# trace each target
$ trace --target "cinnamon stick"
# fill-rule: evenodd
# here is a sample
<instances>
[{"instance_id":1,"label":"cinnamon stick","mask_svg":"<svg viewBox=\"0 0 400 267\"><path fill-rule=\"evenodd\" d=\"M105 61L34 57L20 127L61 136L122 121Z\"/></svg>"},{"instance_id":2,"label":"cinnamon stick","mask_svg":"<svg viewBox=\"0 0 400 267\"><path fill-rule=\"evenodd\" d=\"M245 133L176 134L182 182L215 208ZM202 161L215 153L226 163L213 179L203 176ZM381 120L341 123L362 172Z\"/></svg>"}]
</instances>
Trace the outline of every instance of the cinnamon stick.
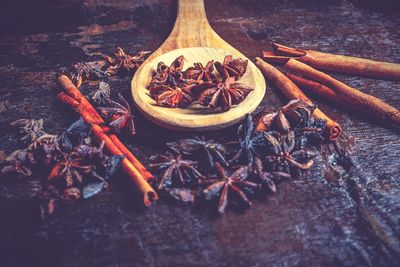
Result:
<instances>
[{"instance_id":1,"label":"cinnamon stick","mask_svg":"<svg viewBox=\"0 0 400 267\"><path fill-rule=\"evenodd\" d=\"M278 88L285 94L285 96L291 100L295 99L299 99L307 103L312 104L312 101L293 83L290 79L277 69L271 65L267 63L260 58L257 57L255 60L256 64L261 70L266 77L275 83ZM330 140L336 140L340 135L342 131L341 126L326 115L318 108L313 112L313 116L318 119L322 119L326 121L326 127L328 131L328 135Z\"/></svg>"},{"instance_id":2,"label":"cinnamon stick","mask_svg":"<svg viewBox=\"0 0 400 267\"><path fill-rule=\"evenodd\" d=\"M374 116L388 123L396 126L400 126L400 111L396 108L386 103L380 99L371 95L364 93L341 82L328 75L294 59L290 59L283 67L287 70L296 73L321 83L334 91L339 96L358 109L368 112Z\"/></svg>"},{"instance_id":3,"label":"cinnamon stick","mask_svg":"<svg viewBox=\"0 0 400 267\"><path fill-rule=\"evenodd\" d=\"M294 58L315 68L320 70L324 70L338 72L368 76L378 78L396 80L400 80L400 64L378 61L362 58L320 52L312 50L306 50L284 46L273 42L273 52L267 51L263 52L263 57L266 61L271 62L286 63L289 59Z\"/></svg>"},{"instance_id":4,"label":"cinnamon stick","mask_svg":"<svg viewBox=\"0 0 400 267\"><path fill-rule=\"evenodd\" d=\"M86 109L88 115L85 121L90 124L97 124L104 127L105 123L103 119L94 107L78 89L66 75L60 75L58 78L59 84L63 87L65 92L71 97L77 101L81 106L79 109ZM109 137L113 140L114 144L119 148L137 169L143 173L144 178L148 181L154 180L154 177L143 165L129 150L119 139L115 134L109 133ZM83 114L79 111L78 111L81 115ZM105 132L109 132L107 129Z\"/></svg>"}]
</instances>

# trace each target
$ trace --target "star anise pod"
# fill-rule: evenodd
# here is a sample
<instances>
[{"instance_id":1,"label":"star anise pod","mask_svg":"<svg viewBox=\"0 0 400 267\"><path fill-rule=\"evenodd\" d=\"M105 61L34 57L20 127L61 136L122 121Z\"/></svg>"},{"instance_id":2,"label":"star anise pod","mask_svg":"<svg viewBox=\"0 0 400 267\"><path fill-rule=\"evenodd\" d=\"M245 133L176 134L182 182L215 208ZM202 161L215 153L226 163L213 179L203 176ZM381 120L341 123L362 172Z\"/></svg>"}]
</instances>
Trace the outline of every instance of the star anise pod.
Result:
<instances>
[{"instance_id":1,"label":"star anise pod","mask_svg":"<svg viewBox=\"0 0 400 267\"><path fill-rule=\"evenodd\" d=\"M28 144L33 142L38 138L46 134L43 130L43 119L20 119L10 123L11 126L19 128L19 132L22 136L22 138L20 139L23 143Z\"/></svg>"},{"instance_id":2,"label":"star anise pod","mask_svg":"<svg viewBox=\"0 0 400 267\"><path fill-rule=\"evenodd\" d=\"M210 200L216 197L219 197L218 212L223 215L229 203L237 203L237 200L250 207L251 203L247 195L252 192L260 188L259 185L246 179L249 177L250 171L248 166L241 166L231 174L229 175L225 169L217 162L215 165L219 175L219 179L210 178L198 180L203 185L208 185L203 191L204 195L207 200Z\"/></svg>"},{"instance_id":3,"label":"star anise pod","mask_svg":"<svg viewBox=\"0 0 400 267\"><path fill-rule=\"evenodd\" d=\"M204 83L200 86L206 88L199 94L197 102L201 105L205 106L209 106L212 108L220 107L224 111L229 110L233 105L237 105L241 103L253 89L243 84L236 82L233 77L228 77L224 82L214 83Z\"/></svg>"},{"instance_id":4,"label":"star anise pod","mask_svg":"<svg viewBox=\"0 0 400 267\"><path fill-rule=\"evenodd\" d=\"M57 178L63 180L66 187L71 187L76 184L83 184L83 176L93 171L93 165L89 163L89 162L76 152L72 152L70 153L62 153L54 160L55 164L47 178L50 182L51 181Z\"/></svg>"},{"instance_id":5,"label":"star anise pod","mask_svg":"<svg viewBox=\"0 0 400 267\"><path fill-rule=\"evenodd\" d=\"M234 60L232 55L227 55L224 59L223 63L217 62L219 61L215 62L215 67L222 77L225 79L232 77L236 80L240 79L244 74L247 70L248 60L244 60L240 58L235 59Z\"/></svg>"},{"instance_id":6,"label":"star anise pod","mask_svg":"<svg viewBox=\"0 0 400 267\"><path fill-rule=\"evenodd\" d=\"M266 156L266 162L276 167L291 167L297 170L305 170L309 169L313 165L314 161L312 160L317 154L311 151L304 149L296 149L295 135L293 131L291 131L280 141L273 135L267 132L264 133L265 139L266 139L272 153L272 155Z\"/></svg>"},{"instance_id":7,"label":"star anise pod","mask_svg":"<svg viewBox=\"0 0 400 267\"><path fill-rule=\"evenodd\" d=\"M158 189L160 190L164 188L169 187L175 183L173 182L177 182L183 185L193 182L202 176L200 172L196 169L197 165L197 162L183 159L181 154L174 155L172 154L168 154L164 155L160 155L157 157L162 162L150 164L150 167L157 171L162 171L162 175L158 182Z\"/></svg>"},{"instance_id":8,"label":"star anise pod","mask_svg":"<svg viewBox=\"0 0 400 267\"><path fill-rule=\"evenodd\" d=\"M225 157L227 152L224 146L218 143L213 140L206 140L203 135L202 137L195 136L191 138L182 139L175 142L171 142L167 143L167 147L174 151L178 153L182 153L186 155L193 155L198 153L196 152L204 153L206 157L208 165L212 168L216 162L220 162L222 165L227 166L229 165Z\"/></svg>"},{"instance_id":9,"label":"star anise pod","mask_svg":"<svg viewBox=\"0 0 400 267\"><path fill-rule=\"evenodd\" d=\"M117 47L115 52L113 56L104 56L105 60L109 63L109 65L104 73L108 76L113 76L122 72L129 73L136 71L139 67L144 61L146 56L151 52L149 51L140 51L135 55L133 56L126 53L124 51L121 47Z\"/></svg>"},{"instance_id":10,"label":"star anise pod","mask_svg":"<svg viewBox=\"0 0 400 267\"><path fill-rule=\"evenodd\" d=\"M193 102L193 97L185 88L181 88L177 86L172 87L165 85L161 85L159 86L150 88L149 94L156 100L157 105L167 107L173 108L182 107L186 107Z\"/></svg>"},{"instance_id":11,"label":"star anise pod","mask_svg":"<svg viewBox=\"0 0 400 267\"><path fill-rule=\"evenodd\" d=\"M187 68L183 73L183 77L186 79L191 79L196 81L197 82L216 82L217 78L216 77L213 73L214 69L214 61L212 60L207 63L205 67L200 63L194 63L194 66L192 67Z\"/></svg>"},{"instance_id":12,"label":"star anise pod","mask_svg":"<svg viewBox=\"0 0 400 267\"><path fill-rule=\"evenodd\" d=\"M29 165L30 159L29 161L30 154L29 156L29 152L26 148L21 150L17 150L12 153L5 159L5 163L1 171L2 174L9 174L13 173L16 174L21 177L29 177L32 175L32 171Z\"/></svg>"},{"instance_id":13,"label":"star anise pod","mask_svg":"<svg viewBox=\"0 0 400 267\"><path fill-rule=\"evenodd\" d=\"M180 56L174 60L169 67L165 63L161 62L158 63L156 72L153 76L150 84L149 89L154 86L165 85L172 87L178 86L178 84L182 82L183 78L182 69L183 69L184 61L184 56Z\"/></svg>"},{"instance_id":14,"label":"star anise pod","mask_svg":"<svg viewBox=\"0 0 400 267\"><path fill-rule=\"evenodd\" d=\"M276 181L280 181L284 179L288 179L291 177L288 173L280 171L274 171L270 172L264 171L263 163L262 162L260 158L256 157L254 167L255 171L263 186L269 190L275 193L276 191Z\"/></svg>"},{"instance_id":15,"label":"star anise pod","mask_svg":"<svg viewBox=\"0 0 400 267\"><path fill-rule=\"evenodd\" d=\"M82 62L78 63L72 66L72 70L71 77L72 82L79 88L84 80L88 79L91 80L95 80L105 78L105 72L101 69L105 66L106 62L103 60L98 60L100 61Z\"/></svg>"},{"instance_id":16,"label":"star anise pod","mask_svg":"<svg viewBox=\"0 0 400 267\"><path fill-rule=\"evenodd\" d=\"M235 162L239 160L243 155L247 164L253 164L255 156L261 157L267 150L268 146L262 133L258 133L254 131L254 125L252 117L250 114L247 114L245 119L243 123L239 127L237 132L238 138L239 149L230 161Z\"/></svg>"},{"instance_id":17,"label":"star anise pod","mask_svg":"<svg viewBox=\"0 0 400 267\"><path fill-rule=\"evenodd\" d=\"M309 104L299 99L289 101L285 106L280 108L277 112L271 113L266 114L260 118L257 127L257 131L261 132L273 130L276 130L283 133L286 133L290 130L292 130L296 127L307 125L307 124L312 117L312 114L317 106Z\"/></svg>"},{"instance_id":18,"label":"star anise pod","mask_svg":"<svg viewBox=\"0 0 400 267\"><path fill-rule=\"evenodd\" d=\"M119 102L109 99L107 99L107 107L98 107L97 109L101 115L103 115L109 124L112 129L118 133L124 132L130 135L135 135L136 132L133 119L134 117L131 112L131 109L129 104L121 94L118 95Z\"/></svg>"}]
</instances>

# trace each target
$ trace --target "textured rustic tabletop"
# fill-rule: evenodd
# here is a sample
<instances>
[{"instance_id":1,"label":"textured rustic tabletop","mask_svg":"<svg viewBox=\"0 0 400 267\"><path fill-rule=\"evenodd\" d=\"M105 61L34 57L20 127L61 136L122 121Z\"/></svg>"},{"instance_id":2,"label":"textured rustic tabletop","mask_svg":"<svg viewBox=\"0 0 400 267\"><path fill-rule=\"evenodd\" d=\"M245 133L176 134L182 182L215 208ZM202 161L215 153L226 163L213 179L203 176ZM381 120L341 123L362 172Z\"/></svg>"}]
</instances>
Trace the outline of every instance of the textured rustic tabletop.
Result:
<instances>
[{"instance_id":1,"label":"textured rustic tabletop","mask_svg":"<svg viewBox=\"0 0 400 267\"><path fill-rule=\"evenodd\" d=\"M353 159L356 166L352 171L330 170L318 163L307 176L279 184L277 192L262 200L256 200L251 208L243 212L228 211L223 217L214 216L204 207L178 206L163 200L146 210L136 206L135 196L118 179L114 179L108 190L89 200L70 205L61 205L49 219L42 221L39 215L39 204L35 196L40 190L40 183L33 181L0 182L0 266L139 266L400 266L400 133L364 116L355 114L315 99L320 108L342 125L350 143L354 143ZM100 53L111 54L118 45L130 51L156 49L168 35L172 28L176 13L176 1L126 1L118 0L30 1L25 0L3 2L0 14L0 150L9 153L18 148L17 139L8 124L19 118L44 118L47 132L59 133L77 118L74 113L60 105L55 98L55 73L61 67L66 67L76 62L88 60ZM262 50L269 49L271 41L293 46L400 63L400 11L397 1L286 0L218 1L206 1L206 10L211 26L226 40L250 58L261 55ZM147 164L150 155L164 151L164 142L188 135L159 129L136 113L139 136L123 140L137 156ZM365 92L378 96L394 106L400 107L400 83L345 75L333 75L341 80ZM266 95L258 110L272 111L286 103L286 98L269 82ZM130 77L110 80L112 88L130 98ZM234 135L235 127L206 135L223 142Z\"/></svg>"}]
</instances>

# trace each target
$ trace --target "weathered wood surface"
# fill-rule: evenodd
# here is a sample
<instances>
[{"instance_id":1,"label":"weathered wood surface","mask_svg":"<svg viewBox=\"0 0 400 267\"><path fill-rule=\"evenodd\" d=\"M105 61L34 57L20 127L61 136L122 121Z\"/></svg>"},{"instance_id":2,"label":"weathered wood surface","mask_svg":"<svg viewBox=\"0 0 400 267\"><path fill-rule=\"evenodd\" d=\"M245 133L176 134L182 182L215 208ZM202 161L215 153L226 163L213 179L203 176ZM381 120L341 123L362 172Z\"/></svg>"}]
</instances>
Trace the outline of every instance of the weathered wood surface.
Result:
<instances>
[{"instance_id":1,"label":"weathered wood surface","mask_svg":"<svg viewBox=\"0 0 400 267\"><path fill-rule=\"evenodd\" d=\"M324 102L316 101L325 112L341 123L346 133L355 140L354 161L359 168L349 173L334 173L322 167L315 167L310 175L280 184L277 193L254 203L253 207L243 213L229 212L221 218L209 215L208 209L178 206L161 201L145 212L134 205L135 198L115 178L108 191L80 204L59 207L54 216L42 223L38 216L37 203L32 196L40 189L39 183L22 181L18 184L0 183L0 266L131 266L357 266L395 266L400 264L400 134L360 115L351 115ZM176 11L174 1L82 1L38 1L6 1L0 11L0 149L8 153L18 147L14 134L7 125L16 118L44 118L49 132L58 133L74 120L74 114L57 103L53 92L57 87L54 81L55 70L78 61L86 60L100 52L111 53L116 44L133 51L140 49L154 50L163 42L172 28ZM400 10L395 1L345 1L334 0L292 1L218 1L206 1L206 9L211 26L226 40L250 58L258 57L272 40L288 45L400 63ZM163 141L180 137L176 133L159 129L137 114L139 136L125 141L144 163L152 153L163 151ZM400 107L400 83L342 75L333 75L353 86L380 97L392 105ZM270 111L287 102L274 86L268 85L266 96L258 110ZM111 87L129 97L130 77L111 80ZM208 134L222 142L232 137L233 128Z\"/></svg>"}]
</instances>

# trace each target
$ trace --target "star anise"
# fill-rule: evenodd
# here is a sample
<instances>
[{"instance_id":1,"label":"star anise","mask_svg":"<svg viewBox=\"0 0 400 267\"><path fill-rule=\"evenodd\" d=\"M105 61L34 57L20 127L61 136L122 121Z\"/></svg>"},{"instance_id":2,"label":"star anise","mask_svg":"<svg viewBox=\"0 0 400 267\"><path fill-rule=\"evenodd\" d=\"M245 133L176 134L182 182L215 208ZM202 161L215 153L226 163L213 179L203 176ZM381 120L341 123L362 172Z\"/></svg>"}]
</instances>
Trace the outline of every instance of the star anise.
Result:
<instances>
[{"instance_id":1,"label":"star anise","mask_svg":"<svg viewBox=\"0 0 400 267\"><path fill-rule=\"evenodd\" d=\"M220 162L222 165L227 166L229 165L225 157L227 152L224 146L218 143L213 140L206 140L203 135L202 137L195 136L191 138L182 139L175 142L171 142L167 143L167 147L176 152L182 153L188 155L193 155L198 152L205 154L209 167L213 167L216 162Z\"/></svg>"},{"instance_id":2,"label":"star anise","mask_svg":"<svg viewBox=\"0 0 400 267\"><path fill-rule=\"evenodd\" d=\"M276 181L280 181L284 179L288 179L291 177L288 173L280 171L276 171L268 172L264 171L263 163L262 162L260 158L256 157L255 160L254 168L256 173L258 177L261 181L262 185L269 190L275 193L276 191Z\"/></svg>"},{"instance_id":3,"label":"star anise","mask_svg":"<svg viewBox=\"0 0 400 267\"><path fill-rule=\"evenodd\" d=\"M30 163L29 156L29 151L26 149L20 149L22 150L17 150L10 154L5 160L5 164L1 170L1 173L5 175L13 173L16 174L21 177L29 177L32 175L32 171L30 166L28 166L29 161Z\"/></svg>"},{"instance_id":4,"label":"star anise","mask_svg":"<svg viewBox=\"0 0 400 267\"><path fill-rule=\"evenodd\" d=\"M172 87L165 85L161 85L159 86L150 88L149 94L156 100L157 105L162 106L173 108L182 107L186 107L193 102L193 97L185 88L181 88L177 86Z\"/></svg>"},{"instance_id":5,"label":"star anise","mask_svg":"<svg viewBox=\"0 0 400 267\"><path fill-rule=\"evenodd\" d=\"M232 77L236 80L240 79L244 74L247 70L248 60L244 60L240 58L235 59L234 60L232 55L227 55L224 59L223 63L218 62L215 62L215 67L222 77L225 79Z\"/></svg>"},{"instance_id":6,"label":"star anise","mask_svg":"<svg viewBox=\"0 0 400 267\"><path fill-rule=\"evenodd\" d=\"M227 111L234 105L240 104L247 96L253 89L243 84L236 82L233 77L228 77L224 82L214 83L203 83L201 86L206 88L199 94L197 102L201 105L205 106L209 106L213 108L220 107L223 111Z\"/></svg>"},{"instance_id":7,"label":"star anise","mask_svg":"<svg viewBox=\"0 0 400 267\"><path fill-rule=\"evenodd\" d=\"M74 185L83 183L83 174L89 174L93 169L93 165L83 158L79 153L75 152L69 153L62 153L54 160L55 164L47 178L50 181L57 178L62 179L66 187L71 187Z\"/></svg>"},{"instance_id":8,"label":"star anise","mask_svg":"<svg viewBox=\"0 0 400 267\"><path fill-rule=\"evenodd\" d=\"M154 86L165 85L172 87L176 86L182 81L183 77L182 71L184 63L184 56L180 56L174 60L169 67L162 62L158 63L156 72L153 76L149 87L150 88Z\"/></svg>"},{"instance_id":9,"label":"star anise","mask_svg":"<svg viewBox=\"0 0 400 267\"><path fill-rule=\"evenodd\" d=\"M216 82L217 77L213 74L214 68L214 61L212 60L207 63L205 67L200 63L194 63L194 66L192 67L187 68L183 73L183 77L186 79L192 79L196 81L197 82Z\"/></svg>"},{"instance_id":10,"label":"star anise","mask_svg":"<svg viewBox=\"0 0 400 267\"><path fill-rule=\"evenodd\" d=\"M138 69L140 65L144 62L145 58L151 51L140 51L134 56L125 53L123 49L119 47L117 47L116 51L113 56L104 56L105 60L109 63L109 65L104 73L108 76L113 76L122 72L129 73Z\"/></svg>"},{"instance_id":11,"label":"star anise","mask_svg":"<svg viewBox=\"0 0 400 267\"><path fill-rule=\"evenodd\" d=\"M237 132L238 138L239 149L236 153L231 160L231 162L235 162L239 160L243 155L245 158L246 164L253 164L255 156L261 157L264 153L267 150L268 146L262 133L258 133L254 131L254 125L252 117L250 114L247 114L245 119L243 123L239 127Z\"/></svg>"},{"instance_id":12,"label":"star anise","mask_svg":"<svg viewBox=\"0 0 400 267\"><path fill-rule=\"evenodd\" d=\"M198 180L203 185L208 185L203 191L204 195L207 200L210 200L216 197L219 197L218 212L223 215L229 203L237 203L236 199L249 206L252 204L247 195L252 192L260 188L259 185L246 179L249 177L250 171L248 166L241 166L231 174L229 175L225 169L217 162L215 165L219 175L219 179L210 178Z\"/></svg>"},{"instance_id":13,"label":"star anise","mask_svg":"<svg viewBox=\"0 0 400 267\"><path fill-rule=\"evenodd\" d=\"M283 133L287 133L288 131L297 127L306 125L312 117L312 114L317 106L312 105L298 99L295 100L292 100L286 105L280 108L277 112L271 113L266 114L260 118L257 127L257 131L261 132L266 131L273 130L271 129L277 130Z\"/></svg>"},{"instance_id":14,"label":"star anise","mask_svg":"<svg viewBox=\"0 0 400 267\"><path fill-rule=\"evenodd\" d=\"M304 149L296 149L295 135L293 131L291 131L280 141L273 135L267 132L264 133L265 139L266 139L272 153L272 155L268 155L266 158L267 163L269 163L276 167L292 167L298 170L305 170L309 169L313 165L314 161L312 160L317 154L311 151Z\"/></svg>"},{"instance_id":15,"label":"star anise","mask_svg":"<svg viewBox=\"0 0 400 267\"><path fill-rule=\"evenodd\" d=\"M169 187L177 182L183 185L194 182L196 180L200 177L202 177L201 173L196 169L197 165L197 162L183 159L181 154L174 155L172 154L167 154L165 155L160 155L157 157L162 162L151 164L150 163L150 167L157 171L162 171L162 175L158 182L158 189L160 190L164 188Z\"/></svg>"},{"instance_id":16,"label":"star anise","mask_svg":"<svg viewBox=\"0 0 400 267\"><path fill-rule=\"evenodd\" d=\"M135 135L136 132L133 119L134 117L131 112L131 109L129 104L121 94L118 95L119 102L107 98L107 107L101 107L97 108L100 114L104 116L106 120L109 124L112 129L118 133L124 132L130 135Z\"/></svg>"},{"instance_id":17,"label":"star anise","mask_svg":"<svg viewBox=\"0 0 400 267\"><path fill-rule=\"evenodd\" d=\"M82 62L78 63L72 66L72 70L71 77L72 82L79 88L84 80L88 79L91 80L95 80L105 78L105 73L102 69L106 63L104 60L98 60L100 61Z\"/></svg>"}]
</instances>

